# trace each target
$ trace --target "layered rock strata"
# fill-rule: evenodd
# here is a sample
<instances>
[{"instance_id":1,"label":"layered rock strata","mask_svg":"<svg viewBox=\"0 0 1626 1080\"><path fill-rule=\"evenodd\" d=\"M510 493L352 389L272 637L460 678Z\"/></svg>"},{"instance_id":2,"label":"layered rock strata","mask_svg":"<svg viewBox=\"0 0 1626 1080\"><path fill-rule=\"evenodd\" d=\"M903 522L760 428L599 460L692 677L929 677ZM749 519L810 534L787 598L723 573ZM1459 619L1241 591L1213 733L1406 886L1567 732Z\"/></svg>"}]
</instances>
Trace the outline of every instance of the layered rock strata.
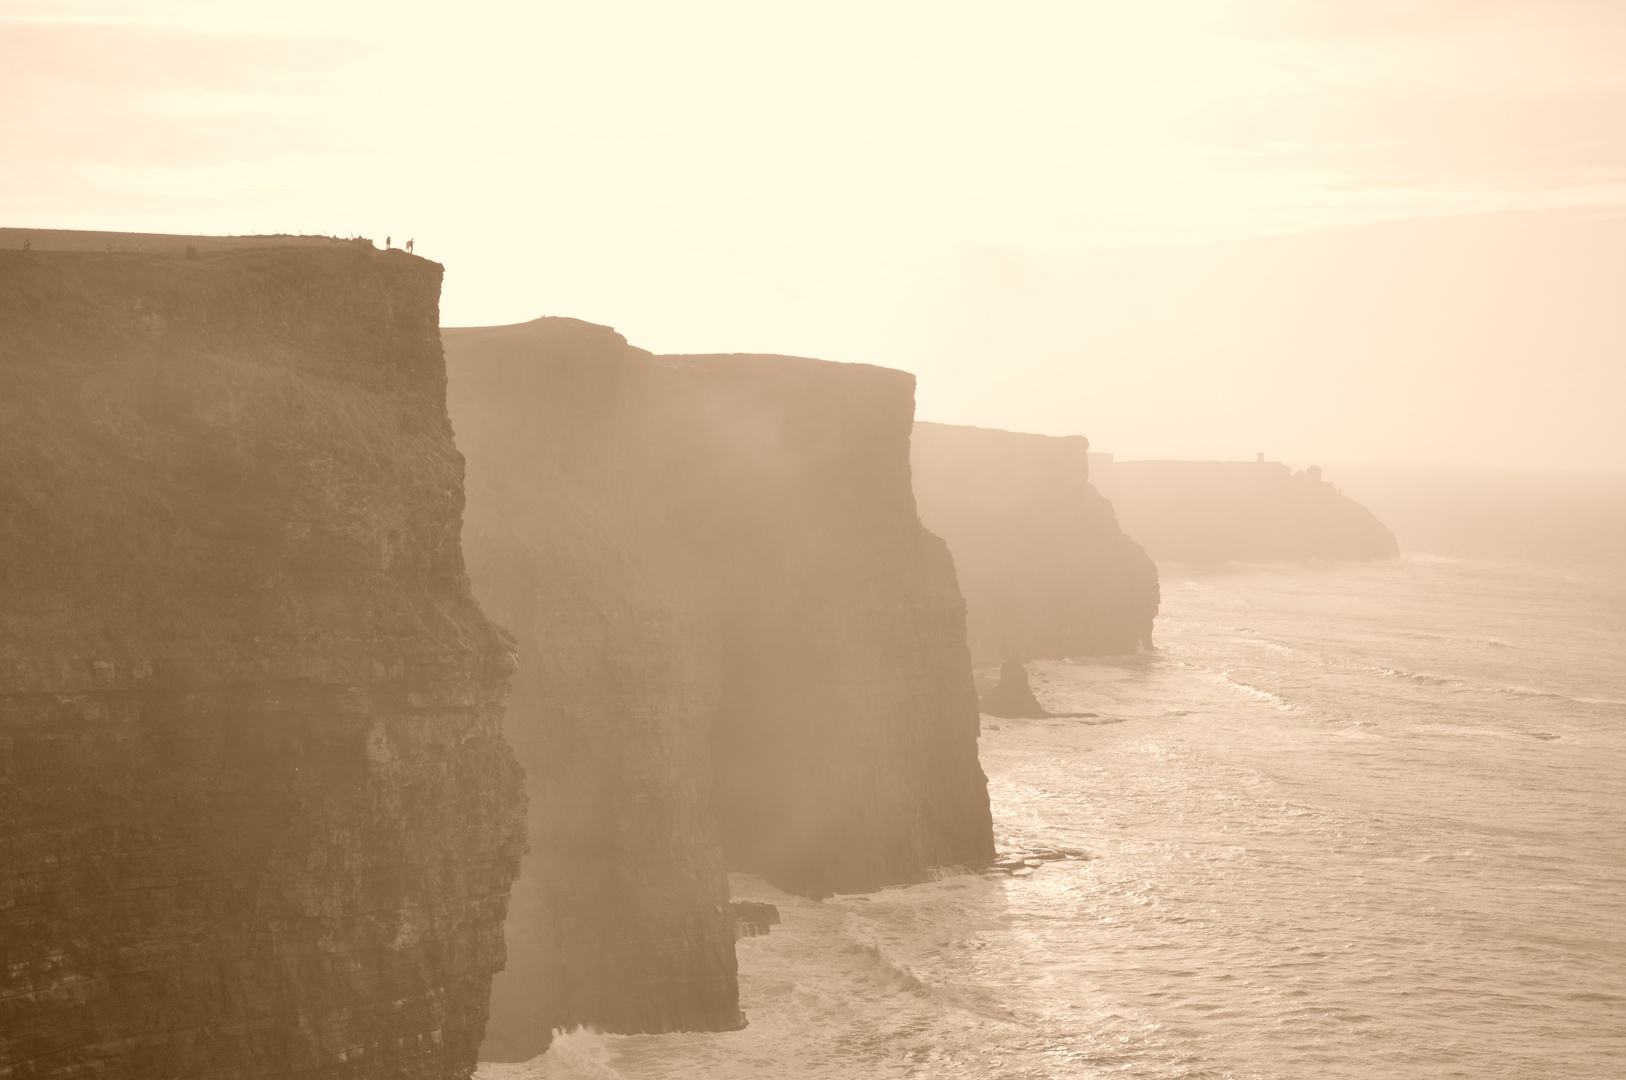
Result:
<instances>
[{"instance_id":1,"label":"layered rock strata","mask_svg":"<svg viewBox=\"0 0 1626 1080\"><path fill-rule=\"evenodd\" d=\"M897 371L787 357L734 356L653 357L606 328L562 318L510 326L446 331L454 424L469 461L470 503L465 538L477 595L519 639L521 665L508 728L532 782L531 852L518 885L509 927L510 969L496 983L490 1057L512 1059L537 1052L550 1029L584 1024L624 1032L739 1026L726 867L752 871L785 888L815 896L925 879L934 864L984 864L994 855L985 779L976 759L977 711L963 631L964 611L947 548L919 524L911 494L908 449L913 378Z\"/></svg>"},{"instance_id":2,"label":"layered rock strata","mask_svg":"<svg viewBox=\"0 0 1626 1080\"><path fill-rule=\"evenodd\" d=\"M981 666L1017 660L1129 653L1152 645L1152 626L1160 600L1156 567L1143 549L1120 528L1112 505L1090 483L1088 441L1080 436L1057 437L918 421L913 428L911 457L920 516L927 527L948 541L968 607L968 636L974 661Z\"/></svg>"},{"instance_id":3,"label":"layered rock strata","mask_svg":"<svg viewBox=\"0 0 1626 1080\"><path fill-rule=\"evenodd\" d=\"M472 602L459 548L462 462L451 441L438 332L439 265L350 243L234 245L220 238L148 238L141 253L53 252L49 233L27 252L0 252L0 888L0 1076L445 1078L470 1076L485 1024L490 977L501 966L507 895L524 845L522 777L500 731L513 650Z\"/></svg>"},{"instance_id":4,"label":"layered rock strata","mask_svg":"<svg viewBox=\"0 0 1626 1080\"><path fill-rule=\"evenodd\" d=\"M1365 507L1343 495L1314 467L1297 472L1278 462L1168 461L1113 461L1109 458L1097 462L1097 483L1112 500L1126 529L1160 561L1204 562L1330 559L1370 560L1398 556L1395 535Z\"/></svg>"}]
</instances>

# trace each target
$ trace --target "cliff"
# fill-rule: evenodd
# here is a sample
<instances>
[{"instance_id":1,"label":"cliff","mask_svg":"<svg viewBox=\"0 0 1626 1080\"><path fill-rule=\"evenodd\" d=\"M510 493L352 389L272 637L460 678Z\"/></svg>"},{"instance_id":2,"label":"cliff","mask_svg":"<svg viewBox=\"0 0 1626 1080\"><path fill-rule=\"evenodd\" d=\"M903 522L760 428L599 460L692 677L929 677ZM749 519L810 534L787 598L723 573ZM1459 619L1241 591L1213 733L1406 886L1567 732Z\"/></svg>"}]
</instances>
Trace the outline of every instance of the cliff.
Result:
<instances>
[{"instance_id":1,"label":"cliff","mask_svg":"<svg viewBox=\"0 0 1626 1080\"><path fill-rule=\"evenodd\" d=\"M1366 508L1341 494L1315 467L1299 473L1278 462L1169 461L1116 461L1098 458L1097 484L1113 502L1126 529L1160 561L1206 562L1329 559L1369 560L1398 556L1395 535Z\"/></svg>"},{"instance_id":2,"label":"cliff","mask_svg":"<svg viewBox=\"0 0 1626 1080\"><path fill-rule=\"evenodd\" d=\"M522 777L500 734L512 649L472 602L459 548L462 462L451 441L438 336L439 265L357 244L150 238L139 255L52 250L51 234L34 234L33 251L0 254L0 843L0 1076L465 1078L476 1063L492 973L502 965L507 892L524 845Z\"/></svg>"},{"instance_id":3,"label":"cliff","mask_svg":"<svg viewBox=\"0 0 1626 1080\"><path fill-rule=\"evenodd\" d=\"M513 327L444 331L451 377L448 402L470 472L464 542L476 591L488 611L517 637L520 665L508 711L508 736L528 774L530 851L515 889L507 933L510 962L493 987L493 1020L483 1058L521 1061L545 1049L553 1029L585 1025L628 1032L739 1028L733 925L724 866L710 826L707 712L717 695L712 623L696 587L685 581L658 498L650 358L607 329L564 318Z\"/></svg>"},{"instance_id":4,"label":"cliff","mask_svg":"<svg viewBox=\"0 0 1626 1080\"><path fill-rule=\"evenodd\" d=\"M604 327L552 317L514 326L445 331L454 424L470 465L466 544L477 595L518 636L521 662L508 727L532 783L531 843L509 922L510 968L496 983L488 1057L514 1059L537 1053L553 1028L585 1024L620 1032L731 1028L740 1024L725 868L749 869L788 889L815 896L925 879L934 864L984 864L994 856L985 779L976 760L977 711L963 634L963 608L946 548L917 521L907 459L914 383L902 372L787 357L654 357Z\"/></svg>"},{"instance_id":5,"label":"cliff","mask_svg":"<svg viewBox=\"0 0 1626 1080\"><path fill-rule=\"evenodd\" d=\"M918 421L914 426L911 453L918 510L926 526L948 541L968 606L968 635L974 660L980 666L1008 660L1129 653L1152 644L1152 624L1160 603L1157 571L1150 558L1118 525L1113 506L1090 483L1088 441L1080 436L1057 437Z\"/></svg>"}]
</instances>

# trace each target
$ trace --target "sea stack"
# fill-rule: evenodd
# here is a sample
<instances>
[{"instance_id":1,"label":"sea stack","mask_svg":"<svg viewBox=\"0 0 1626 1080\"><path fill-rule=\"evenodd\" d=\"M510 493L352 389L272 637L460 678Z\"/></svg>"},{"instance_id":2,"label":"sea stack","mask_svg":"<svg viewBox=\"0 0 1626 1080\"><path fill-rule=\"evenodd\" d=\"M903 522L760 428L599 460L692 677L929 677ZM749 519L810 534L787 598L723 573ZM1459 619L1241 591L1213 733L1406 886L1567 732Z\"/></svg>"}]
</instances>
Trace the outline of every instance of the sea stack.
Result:
<instances>
[{"instance_id":1,"label":"sea stack","mask_svg":"<svg viewBox=\"0 0 1626 1080\"><path fill-rule=\"evenodd\" d=\"M512 1059L537 1053L552 1028L589 1024L612 1032L739 1026L726 869L750 870L787 889L816 897L926 879L933 865L985 865L994 855L985 779L976 758L977 710L964 634L964 608L946 546L919 523L909 481L913 377L881 368L778 356L652 356L604 326L548 317L516 326L446 331L454 424L469 460L470 504L465 539L477 593L518 637L521 666L508 728L532 783L531 851L517 887L509 932L511 969L497 982L489 1057Z\"/></svg>"},{"instance_id":2,"label":"sea stack","mask_svg":"<svg viewBox=\"0 0 1626 1080\"><path fill-rule=\"evenodd\" d=\"M437 325L441 266L355 242L142 237L141 254L84 250L83 237L36 232L30 252L0 252L0 942L0 1071L9 1077L463 1078L471 1074L484 1027L491 974L502 965L506 898L524 843L522 777L500 731L513 649L472 601L459 548L462 462L452 443Z\"/></svg>"},{"instance_id":3,"label":"sea stack","mask_svg":"<svg viewBox=\"0 0 1626 1080\"><path fill-rule=\"evenodd\" d=\"M983 714L999 718L1044 718L1050 715L1038 701L1032 690L1024 664L1020 659L1012 657L1005 660L1001 666L998 683L980 698L980 707Z\"/></svg>"},{"instance_id":4,"label":"sea stack","mask_svg":"<svg viewBox=\"0 0 1626 1080\"><path fill-rule=\"evenodd\" d=\"M1006 661L1130 653L1152 646L1152 624L1160 603L1157 569L1144 550L1119 527L1112 505L1090 484L1089 441L1081 436L1058 437L919 421L914 425L911 453L919 512L925 525L948 542L968 604L968 635L973 659L979 667Z\"/></svg>"}]
</instances>

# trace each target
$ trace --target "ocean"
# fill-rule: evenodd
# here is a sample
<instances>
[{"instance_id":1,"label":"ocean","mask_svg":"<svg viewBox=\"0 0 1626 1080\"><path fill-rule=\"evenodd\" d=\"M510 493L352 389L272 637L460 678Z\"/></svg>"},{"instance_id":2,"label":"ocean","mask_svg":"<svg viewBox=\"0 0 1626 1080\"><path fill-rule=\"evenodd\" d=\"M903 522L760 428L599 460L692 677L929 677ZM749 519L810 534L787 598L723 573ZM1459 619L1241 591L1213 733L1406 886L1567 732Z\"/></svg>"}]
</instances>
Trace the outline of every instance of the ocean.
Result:
<instances>
[{"instance_id":1,"label":"ocean","mask_svg":"<svg viewBox=\"0 0 1626 1080\"><path fill-rule=\"evenodd\" d=\"M1000 851L1077 848L1087 857L1048 862L1028 877L965 876L814 903L735 874L733 894L779 904L783 924L738 945L742 1005L751 1024L744 1032L625 1037L572 1031L532 1063L481 1066L481 1080L590 1078L929 1077L1343 1078L1525 1077L1549 1080L1626 1077L1626 480L1616 477L1394 473L1356 473L1348 490L1397 530L1405 555L1392 562L1162 567L1163 605L1151 654L1030 664L1035 693L1053 712L1095 711L1097 719L983 720L981 743Z\"/></svg>"}]
</instances>

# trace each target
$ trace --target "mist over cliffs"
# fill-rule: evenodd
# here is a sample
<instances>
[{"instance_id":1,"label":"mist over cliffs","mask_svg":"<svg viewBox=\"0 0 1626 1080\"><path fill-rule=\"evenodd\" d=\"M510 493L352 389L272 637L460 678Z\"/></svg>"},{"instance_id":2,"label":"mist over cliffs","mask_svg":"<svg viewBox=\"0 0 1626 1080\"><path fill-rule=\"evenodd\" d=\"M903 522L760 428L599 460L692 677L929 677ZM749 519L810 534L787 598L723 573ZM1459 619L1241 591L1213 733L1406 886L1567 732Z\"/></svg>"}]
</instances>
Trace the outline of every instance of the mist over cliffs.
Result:
<instances>
[{"instance_id":1,"label":"mist over cliffs","mask_svg":"<svg viewBox=\"0 0 1626 1080\"><path fill-rule=\"evenodd\" d=\"M727 871L744 870L811 898L928 880L938 868L986 866L995 856L986 779L978 762L973 659L1128 651L1146 642L1157 601L1155 571L1089 484L1085 441L913 424L914 377L878 367L763 355L653 356L604 327L565 318L459 331L438 329L439 265L331 239L145 237L107 252L100 237L43 235L39 250L0 255L0 930L0 1072L7 1076L468 1077L478 1058L530 1058L562 1027L642 1033L741 1027Z\"/></svg>"},{"instance_id":2,"label":"mist over cliffs","mask_svg":"<svg viewBox=\"0 0 1626 1080\"><path fill-rule=\"evenodd\" d=\"M1389 558L1400 553L1394 535L1371 511L1339 492L1315 467L1298 473L1278 462L1188 461L1115 461L1108 455L1094 455L1096 484L1113 503L1126 531L1144 545L1154 558L1164 561L1203 562Z\"/></svg>"},{"instance_id":3,"label":"mist over cliffs","mask_svg":"<svg viewBox=\"0 0 1626 1080\"><path fill-rule=\"evenodd\" d=\"M1112 505L1090 484L1089 442L1081 436L1058 437L919 421L913 427L912 458L914 485L923 522L948 542L968 606L968 636L974 660L980 666L1011 660L1129 653L1152 645L1152 625L1159 603L1158 571L1144 550L1120 528Z\"/></svg>"},{"instance_id":4,"label":"mist over cliffs","mask_svg":"<svg viewBox=\"0 0 1626 1080\"><path fill-rule=\"evenodd\" d=\"M506 896L524 846L522 777L500 731L513 648L472 602L460 552L461 465L446 414L438 328L439 265L368 245L149 238L143 255L57 251L38 233L34 252L0 252L0 849L0 1069L9 1077L467 1077L475 1064L493 972L502 965Z\"/></svg>"},{"instance_id":5,"label":"mist over cliffs","mask_svg":"<svg viewBox=\"0 0 1626 1080\"><path fill-rule=\"evenodd\" d=\"M789 890L817 896L922 880L933 865L984 865L994 856L985 778L976 759L977 709L964 633L964 608L947 547L919 523L909 480L913 376L884 369L782 356L651 356L604 327L554 317L513 326L445 331L453 420L470 465L465 541L477 595L518 636L521 667L507 724L533 789L530 845L509 921L510 968L496 983L488 1056L510 1059L538 1053L552 1028L584 1023L617 1032L739 1025L724 868L750 870Z\"/></svg>"}]
</instances>

